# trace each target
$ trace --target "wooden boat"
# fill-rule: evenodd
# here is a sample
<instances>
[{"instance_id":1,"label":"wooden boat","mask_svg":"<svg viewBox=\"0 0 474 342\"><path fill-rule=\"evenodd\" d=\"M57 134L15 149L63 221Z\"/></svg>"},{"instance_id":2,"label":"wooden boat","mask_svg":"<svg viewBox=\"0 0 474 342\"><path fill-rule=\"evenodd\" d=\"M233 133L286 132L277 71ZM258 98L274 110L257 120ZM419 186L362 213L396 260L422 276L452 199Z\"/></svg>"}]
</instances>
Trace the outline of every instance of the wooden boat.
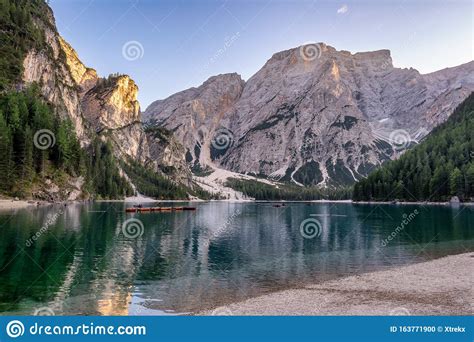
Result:
<instances>
[{"instance_id":1,"label":"wooden boat","mask_svg":"<svg viewBox=\"0 0 474 342\"><path fill-rule=\"evenodd\" d=\"M153 212L157 211L161 212L182 211L195 211L197 207L130 207L125 209L126 213L146 212Z\"/></svg>"}]
</instances>

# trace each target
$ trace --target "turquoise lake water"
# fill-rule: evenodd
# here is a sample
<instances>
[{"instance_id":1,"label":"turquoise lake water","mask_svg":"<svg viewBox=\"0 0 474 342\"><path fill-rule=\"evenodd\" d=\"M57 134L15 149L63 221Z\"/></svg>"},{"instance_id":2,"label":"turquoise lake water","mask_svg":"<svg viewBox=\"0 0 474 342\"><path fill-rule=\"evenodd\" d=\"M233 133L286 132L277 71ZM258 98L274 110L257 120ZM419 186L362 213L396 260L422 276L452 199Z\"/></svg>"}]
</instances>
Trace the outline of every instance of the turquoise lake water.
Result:
<instances>
[{"instance_id":1,"label":"turquoise lake water","mask_svg":"<svg viewBox=\"0 0 474 342\"><path fill-rule=\"evenodd\" d=\"M424 261L452 254L474 251L474 206L411 205L368 205L345 203L289 203L278 208L270 203L247 202L243 203L215 202L165 204L197 206L197 211L138 213L125 213L126 204L119 202L99 202L97 203L61 205L0 212L0 313L6 315L18 314L51 313L58 315L143 315L186 314L273 291L336 278L353 274L372 271Z\"/></svg>"}]
</instances>

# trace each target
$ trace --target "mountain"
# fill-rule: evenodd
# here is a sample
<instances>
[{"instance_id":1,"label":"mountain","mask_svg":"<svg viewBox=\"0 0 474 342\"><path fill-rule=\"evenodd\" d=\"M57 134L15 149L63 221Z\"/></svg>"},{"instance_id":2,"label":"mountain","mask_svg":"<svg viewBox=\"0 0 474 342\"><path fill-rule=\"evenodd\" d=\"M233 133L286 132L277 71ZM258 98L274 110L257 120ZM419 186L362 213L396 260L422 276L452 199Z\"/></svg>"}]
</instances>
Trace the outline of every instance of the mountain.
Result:
<instances>
[{"instance_id":1,"label":"mountain","mask_svg":"<svg viewBox=\"0 0 474 342\"><path fill-rule=\"evenodd\" d=\"M435 127L447 120L452 110L474 90L474 62L424 75L413 69L394 68L388 50L358 53L339 51L323 43L307 45L277 53L253 76L245 82L237 73L213 76L199 87L186 90L150 105L142 116L138 99L138 86L129 76L118 73L103 77L82 62L77 53L58 33L52 11L44 0L0 0L0 171L0 192L7 195L50 200L88 198L121 198L135 191L160 198L210 197L208 191L235 198L272 193L273 198L298 196L298 185L311 187L304 197L323 196L315 187L328 187L332 196L337 196L336 188L346 188L386 161L399 157L405 149L417 143ZM46 131L51 141L49 148L38 148L36 138ZM290 187L275 192L267 187L279 187L291 182Z\"/></svg>"},{"instance_id":2,"label":"mountain","mask_svg":"<svg viewBox=\"0 0 474 342\"><path fill-rule=\"evenodd\" d=\"M163 186L167 191L174 189L183 198L197 190L186 162L184 149L171 134L158 134L154 131L147 131L141 122L140 106L137 99L138 87L128 75L114 74L104 78L98 76L95 70L84 65L76 52L58 33L52 11L44 0L0 0L0 38L1 44L0 73L0 116L2 135L0 142L0 157L4 158L2 168L10 171L1 178L8 178L8 185L1 187L2 193L53 200L85 198L89 196L112 197L122 197L130 194L136 182L138 191L157 193ZM46 129L52 142L50 148L41 150L33 146L33 139L28 138L25 144L9 146L28 132L28 137ZM24 168L31 169L31 179L25 179ZM25 150L28 151L28 167L25 166ZM135 176L131 177L124 172L125 167ZM74 157L63 160L66 152Z\"/></svg>"},{"instance_id":3,"label":"mountain","mask_svg":"<svg viewBox=\"0 0 474 342\"><path fill-rule=\"evenodd\" d=\"M225 74L212 77L198 88L192 88L153 103L144 111L144 119L152 124L163 126L171 131L185 144L187 161L196 169L221 168L235 172L308 186L347 186L365 177L376 167L388 160L396 158L407 148L418 142L435 127L446 120L451 112L474 90L474 62L424 75L413 69L394 68L389 50L354 53L339 51L323 43L303 46L274 54L261 69L245 83L238 74Z\"/></svg>"},{"instance_id":4,"label":"mountain","mask_svg":"<svg viewBox=\"0 0 474 342\"><path fill-rule=\"evenodd\" d=\"M393 200L416 201L448 201L453 195L464 201L474 201L474 92L469 97L456 109L446 122L435 128L429 136L417 146L403 154L399 159L386 164L363 180L355 184L354 188L353 199L357 201L384 201Z\"/></svg>"},{"instance_id":5,"label":"mountain","mask_svg":"<svg viewBox=\"0 0 474 342\"><path fill-rule=\"evenodd\" d=\"M239 75L234 73L212 77L198 88L192 88L176 94L163 101L157 101L151 104L144 114L144 120L150 119L152 124L168 128L173 131L176 136L184 145L187 149L187 159L197 161L203 166L211 164L212 134L218 130L224 117L235 105L240 98L245 84ZM156 116L152 113L160 113Z\"/></svg>"}]
</instances>

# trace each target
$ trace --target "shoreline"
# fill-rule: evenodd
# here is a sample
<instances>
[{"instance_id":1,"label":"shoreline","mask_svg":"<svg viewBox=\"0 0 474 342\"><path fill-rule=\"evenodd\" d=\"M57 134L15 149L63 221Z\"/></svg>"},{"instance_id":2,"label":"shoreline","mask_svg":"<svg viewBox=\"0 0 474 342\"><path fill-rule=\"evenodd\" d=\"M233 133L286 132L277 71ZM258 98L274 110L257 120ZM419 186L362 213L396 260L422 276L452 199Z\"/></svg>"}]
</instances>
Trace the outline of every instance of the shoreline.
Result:
<instances>
[{"instance_id":1,"label":"shoreline","mask_svg":"<svg viewBox=\"0 0 474 342\"><path fill-rule=\"evenodd\" d=\"M468 252L410 265L397 267L389 270L379 271L350 276L317 284L311 284L304 287L279 291L197 313L197 315L241 315L245 316L262 315L274 316L283 315L291 316L310 315L473 315L474 294L472 290L472 276L474 256L474 252Z\"/></svg>"},{"instance_id":2,"label":"shoreline","mask_svg":"<svg viewBox=\"0 0 474 342\"><path fill-rule=\"evenodd\" d=\"M280 200L248 200L250 199L210 200L194 199L186 200L164 200L144 199L136 200L128 198L127 199L113 200L100 200L84 201L80 200L72 201L48 202L37 200L30 200L0 199L0 210L4 211L20 209L26 208L58 204L67 204L93 202L101 203L102 202L112 202L128 204L163 203L181 203L185 202L194 203L222 202L233 203L284 203L289 204L293 203L310 204L338 203L342 204L363 205L418 205L441 206L449 206L453 207L466 206L474 206L474 202L466 202L453 204L449 202L399 202L395 203L389 202L355 202L351 200L314 200L310 201Z\"/></svg>"},{"instance_id":3,"label":"shoreline","mask_svg":"<svg viewBox=\"0 0 474 342\"><path fill-rule=\"evenodd\" d=\"M199 199L165 200L155 200L151 199L147 200L135 201L128 199L123 200L97 200L94 202L115 202L138 203L146 203L167 202L171 203L176 202L194 202L198 203L211 202L245 203L322 203L320 204L329 203L354 204L354 205L361 204L375 205L379 204L396 205L432 205L459 206L467 205L469 206L474 205L474 202L462 202L453 204L449 202L398 202L394 203L389 201L378 202L343 200L300 200L302 201L294 200L264 200L242 199L222 199L218 200L214 199L208 200Z\"/></svg>"},{"instance_id":4,"label":"shoreline","mask_svg":"<svg viewBox=\"0 0 474 342\"><path fill-rule=\"evenodd\" d=\"M21 209L26 208L32 206L37 206L37 202L35 201L20 200L10 199L0 199L0 210L10 210Z\"/></svg>"},{"instance_id":5,"label":"shoreline","mask_svg":"<svg viewBox=\"0 0 474 342\"><path fill-rule=\"evenodd\" d=\"M460 206L465 205L469 206L474 205L474 202L461 202L457 203L445 202L428 202L424 201L418 202L396 202L394 203L390 201L379 201L381 202L373 201L351 201L352 204L366 204L375 205L379 204L400 205L434 205L455 206Z\"/></svg>"}]
</instances>

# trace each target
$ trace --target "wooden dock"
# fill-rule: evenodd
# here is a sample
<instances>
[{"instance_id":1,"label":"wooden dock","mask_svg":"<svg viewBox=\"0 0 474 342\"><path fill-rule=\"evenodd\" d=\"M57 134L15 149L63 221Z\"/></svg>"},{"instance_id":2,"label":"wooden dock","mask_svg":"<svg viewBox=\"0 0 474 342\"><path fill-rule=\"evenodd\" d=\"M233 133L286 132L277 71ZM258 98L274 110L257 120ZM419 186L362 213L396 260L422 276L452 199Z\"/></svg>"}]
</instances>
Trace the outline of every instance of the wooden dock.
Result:
<instances>
[{"instance_id":1,"label":"wooden dock","mask_svg":"<svg viewBox=\"0 0 474 342\"><path fill-rule=\"evenodd\" d=\"M147 212L163 212L182 211L195 211L197 207L130 207L125 209L126 213Z\"/></svg>"}]
</instances>

